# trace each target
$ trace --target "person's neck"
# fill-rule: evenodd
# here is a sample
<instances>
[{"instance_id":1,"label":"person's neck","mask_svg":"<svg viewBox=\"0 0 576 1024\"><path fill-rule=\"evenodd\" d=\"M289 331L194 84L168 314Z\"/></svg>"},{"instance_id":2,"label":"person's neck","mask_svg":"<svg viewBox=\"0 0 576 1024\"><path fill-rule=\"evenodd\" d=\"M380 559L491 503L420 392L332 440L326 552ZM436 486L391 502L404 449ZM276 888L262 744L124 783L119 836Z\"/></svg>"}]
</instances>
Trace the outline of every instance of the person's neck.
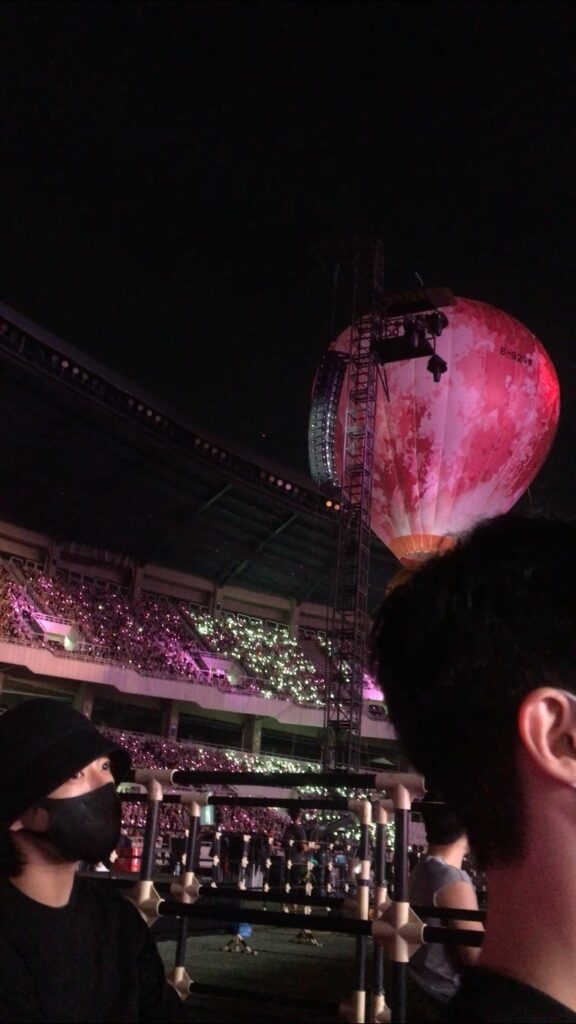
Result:
<instances>
[{"instance_id":1,"label":"person's neck","mask_svg":"<svg viewBox=\"0 0 576 1024\"><path fill-rule=\"evenodd\" d=\"M27 897L47 906L55 908L66 906L70 899L78 863L64 861L40 843L18 832L18 845L24 861L24 867L20 874L10 878L10 882Z\"/></svg>"},{"instance_id":2,"label":"person's neck","mask_svg":"<svg viewBox=\"0 0 576 1024\"><path fill-rule=\"evenodd\" d=\"M10 879L11 883L25 895L31 899L50 907L57 908L68 905L73 886L76 870L76 864L64 864L57 867L51 866L37 866L27 865L21 874Z\"/></svg>"},{"instance_id":3,"label":"person's neck","mask_svg":"<svg viewBox=\"0 0 576 1024\"><path fill-rule=\"evenodd\" d=\"M461 868L463 860L468 848L467 838L464 836L454 842L449 844L429 844L427 851L427 855L441 858L447 863L452 866L459 869Z\"/></svg>"},{"instance_id":4,"label":"person's neck","mask_svg":"<svg viewBox=\"0 0 576 1024\"><path fill-rule=\"evenodd\" d=\"M552 824L546 821L546 802L540 804L542 815L540 822L527 829L525 852L521 860L510 865L489 868L487 872L488 907L485 937L478 965L488 968L535 987L576 1012L576 976L566 968L576 957L576 854L573 819L574 809L552 828Z\"/></svg>"}]
</instances>

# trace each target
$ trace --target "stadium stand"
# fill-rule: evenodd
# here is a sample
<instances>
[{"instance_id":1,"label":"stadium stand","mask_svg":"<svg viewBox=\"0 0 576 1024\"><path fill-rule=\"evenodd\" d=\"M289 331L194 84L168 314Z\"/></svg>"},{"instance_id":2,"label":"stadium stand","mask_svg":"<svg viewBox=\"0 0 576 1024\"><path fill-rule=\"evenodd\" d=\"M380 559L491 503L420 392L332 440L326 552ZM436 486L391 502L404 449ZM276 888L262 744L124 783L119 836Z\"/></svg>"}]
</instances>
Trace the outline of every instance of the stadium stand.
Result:
<instances>
[{"instance_id":1,"label":"stadium stand","mask_svg":"<svg viewBox=\"0 0 576 1024\"><path fill-rule=\"evenodd\" d=\"M310 659L306 657L296 637L292 636L287 628L280 626L273 627L260 620L249 619L245 616L229 613L216 620L211 615L188 612L196 630L215 652L225 654L237 660L243 666L250 677L260 680L260 692L265 696L280 696L298 703L321 706L324 680Z\"/></svg>"},{"instance_id":2,"label":"stadium stand","mask_svg":"<svg viewBox=\"0 0 576 1024\"><path fill-rule=\"evenodd\" d=\"M338 513L305 475L260 461L251 453L204 437L178 411L161 407L131 382L100 365L7 306L0 303L0 395L5 443L0 450L0 628L2 701L7 706L37 692L72 701L87 715L96 714L99 724L127 724L171 737L196 736L257 752L261 745L278 754L319 754L323 727L322 695L329 653L326 649L327 606L331 600ZM394 747L393 731L376 695L363 703L363 764L388 755ZM389 551L374 537L371 546L370 605L375 608L396 565Z\"/></svg>"},{"instance_id":3,"label":"stadium stand","mask_svg":"<svg viewBox=\"0 0 576 1024\"><path fill-rule=\"evenodd\" d=\"M319 766L314 763L270 756L259 757L243 752L219 749L213 747L170 740L166 738L140 734L130 731L103 728L103 732L130 752L133 763L142 767L216 771L220 770L237 771L241 783L241 773L246 770L266 772L281 771L315 771ZM217 808L216 822L219 829L224 832L235 832L244 831L250 833L262 830L271 835L280 835L289 819L284 812L255 807L235 807L231 805ZM140 833L144 827L146 812L145 805L128 801L123 802L123 827L127 834ZM183 834L187 824L186 815L179 806L163 805L161 811L161 832ZM237 795L237 789L232 786L219 786L211 790L219 795Z\"/></svg>"},{"instance_id":4,"label":"stadium stand","mask_svg":"<svg viewBox=\"0 0 576 1024\"><path fill-rule=\"evenodd\" d=\"M143 592L133 600L127 589L96 580L78 580L63 576L51 577L39 569L24 568L15 572L11 562L0 562L0 637L34 645L58 647L62 652L100 660L104 659L152 675L221 683L227 674L220 670L206 674L204 657L208 651L217 654L237 667L236 680L241 689L269 697L273 696L307 706L321 707L324 678L297 638L284 626L233 613L225 613L217 619L205 611L195 611L185 602L172 601L166 596ZM62 628L59 640L54 640L50 628L56 621ZM312 643L309 632L306 639L308 653ZM315 657L322 658L318 647Z\"/></svg>"}]
</instances>

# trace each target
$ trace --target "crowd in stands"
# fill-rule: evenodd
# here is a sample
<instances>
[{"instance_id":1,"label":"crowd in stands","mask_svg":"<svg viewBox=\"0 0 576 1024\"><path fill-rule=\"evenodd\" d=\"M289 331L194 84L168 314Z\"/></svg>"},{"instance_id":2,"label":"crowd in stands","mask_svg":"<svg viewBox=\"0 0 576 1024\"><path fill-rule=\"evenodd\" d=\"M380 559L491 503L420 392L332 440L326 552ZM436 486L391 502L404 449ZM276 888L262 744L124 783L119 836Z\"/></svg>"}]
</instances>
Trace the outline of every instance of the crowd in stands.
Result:
<instances>
[{"instance_id":1,"label":"crowd in stands","mask_svg":"<svg viewBox=\"0 0 576 1024\"><path fill-rule=\"evenodd\" d=\"M322 661L321 648L328 643L325 636L317 635L319 657L316 664L304 652L298 640L286 626L227 612L216 617L203 610L194 609L187 603L145 591L132 596L127 588L106 581L48 574L30 566L15 567L0 560L0 639L44 647L59 653L87 659L105 661L156 677L175 678L268 698L278 698L310 707L322 707L325 685L324 676L317 665ZM42 617L70 626L57 638L39 623ZM228 660L231 672L209 668L209 655ZM306 649L311 652L309 636Z\"/></svg>"},{"instance_id":2,"label":"crowd in stands","mask_svg":"<svg viewBox=\"0 0 576 1024\"><path fill-rule=\"evenodd\" d=\"M320 765L276 756L262 756L110 728L101 727L101 731L130 752L133 767L164 768L211 771L237 771L241 782L241 772L248 770L269 773L281 771L317 771ZM224 882L235 879L234 855L237 861L243 852L243 835L251 836L249 862L254 867L256 840L261 843L266 856L283 849L285 832L292 818L281 808L238 807L232 804L215 808L216 825L200 827L200 840L212 855L216 830L221 834L219 853ZM313 850L333 852L335 868L346 878L350 867L347 858L356 855L359 836L357 821L354 816L340 812L310 812L302 818L306 836L314 843ZM157 845L157 866L162 863L160 870L174 872L177 860L173 855L168 860L160 859L160 841L166 851L178 850L178 859L183 855L184 846L176 847L174 841L183 843L189 820L185 811L178 804L161 804ZM123 798L122 832L126 842L140 841L136 854L129 854L128 863L122 853L115 870L137 871L146 821L147 803L132 801L128 792ZM464 864L472 878L482 906L486 899L486 878L470 855ZM368 793L340 788L336 790L306 786L299 790L302 797L341 795L364 797ZM393 827L391 823L387 828L386 878L393 885ZM408 850L410 869L414 868L425 847L415 841ZM235 786L210 784L210 791L217 795L238 795ZM374 855L375 833L370 829L370 852ZM321 863L322 853L315 852L315 864ZM174 785L169 792L179 791Z\"/></svg>"},{"instance_id":3,"label":"crowd in stands","mask_svg":"<svg viewBox=\"0 0 576 1024\"><path fill-rule=\"evenodd\" d=\"M317 772L320 767L317 763L298 761L277 756L259 756L239 751L212 748L203 745L102 727L103 732L130 752L133 767L164 768L211 771L238 771L240 783L243 770L260 771L264 774L285 771ZM220 864L226 882L233 880L233 850L243 851L242 837L251 836L250 857L254 858L254 845L257 840L268 855L283 850L286 829L292 819L283 808L239 806L231 804L215 807L215 825L201 827L201 842L214 851L215 832L220 833ZM333 851L346 865L346 856L357 850L359 838L358 822L354 816L340 811L311 811L304 813L302 821L307 836L317 845L312 849ZM182 844L190 820L180 805L164 803L160 809L157 843L157 864L162 864L161 870L175 871L174 850L180 858L184 849ZM122 824L123 842L140 845L129 856L129 867L123 854L116 870L137 871L146 822L147 802L130 800L130 793L126 791L122 801L123 815ZM335 790L307 785L297 789L303 799L315 796L367 796L366 792L339 787ZM216 795L229 795L231 799L238 795L237 789L230 785L211 784L209 790ZM387 828L388 842L392 842L392 825ZM372 829L370 839L372 851L375 837ZM179 791L175 784L167 792ZM387 857L391 864L391 845ZM198 790L209 788L199 784ZM161 845L166 853L160 854Z\"/></svg>"},{"instance_id":4,"label":"crowd in stands","mask_svg":"<svg viewBox=\"0 0 576 1024\"><path fill-rule=\"evenodd\" d=\"M196 643L193 636L178 612L165 597L143 593L133 600L124 588L112 588L105 582L92 581L88 583L74 579L63 579L27 569L28 594L35 598L41 612L75 624L81 635L80 652L124 665L142 672L197 680L201 674Z\"/></svg>"},{"instance_id":5,"label":"crowd in stands","mask_svg":"<svg viewBox=\"0 0 576 1024\"><path fill-rule=\"evenodd\" d=\"M305 656L297 640L286 627L280 624L276 627L254 622L232 613L224 613L219 620L205 613L194 612L187 607L186 612L199 635L214 653L228 654L244 666L248 676L258 679L261 696L281 697L312 706L323 706L324 679L317 669Z\"/></svg>"},{"instance_id":6,"label":"crowd in stands","mask_svg":"<svg viewBox=\"0 0 576 1024\"><path fill-rule=\"evenodd\" d=\"M30 613L32 604L14 581L5 565L0 562L0 636L13 642L33 642L33 637L30 625Z\"/></svg>"},{"instance_id":7,"label":"crowd in stands","mask_svg":"<svg viewBox=\"0 0 576 1024\"><path fill-rule=\"evenodd\" d=\"M249 770L270 773L276 771L315 771L319 765L273 756L259 756L232 750L222 750L160 737L147 736L127 731L102 728L103 732L129 751L134 767L213 771L223 770L240 772ZM282 834L288 819L286 814L266 808L236 807L232 804L215 808L217 825L224 832L262 832L275 837ZM186 813L177 805L164 804L161 809L160 828L165 834L182 835L187 824ZM146 816L146 804L123 799L123 829L128 834L142 833ZM238 795L234 786L209 787L215 795Z\"/></svg>"}]
</instances>

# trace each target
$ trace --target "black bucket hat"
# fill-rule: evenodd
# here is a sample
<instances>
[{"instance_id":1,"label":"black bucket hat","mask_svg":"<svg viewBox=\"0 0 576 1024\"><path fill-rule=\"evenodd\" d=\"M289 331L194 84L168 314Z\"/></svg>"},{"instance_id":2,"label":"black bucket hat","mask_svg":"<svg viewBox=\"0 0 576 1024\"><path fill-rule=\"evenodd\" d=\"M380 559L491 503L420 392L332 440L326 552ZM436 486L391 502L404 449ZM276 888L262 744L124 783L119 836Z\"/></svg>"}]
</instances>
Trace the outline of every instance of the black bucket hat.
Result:
<instances>
[{"instance_id":1,"label":"black bucket hat","mask_svg":"<svg viewBox=\"0 0 576 1024\"><path fill-rule=\"evenodd\" d=\"M17 820L24 811L46 796L80 770L99 757L109 756L114 777L117 783L124 778L130 766L130 756L128 752L106 737L84 716L70 705L54 699L37 698L22 702L0 716L0 824L6 826Z\"/></svg>"}]
</instances>

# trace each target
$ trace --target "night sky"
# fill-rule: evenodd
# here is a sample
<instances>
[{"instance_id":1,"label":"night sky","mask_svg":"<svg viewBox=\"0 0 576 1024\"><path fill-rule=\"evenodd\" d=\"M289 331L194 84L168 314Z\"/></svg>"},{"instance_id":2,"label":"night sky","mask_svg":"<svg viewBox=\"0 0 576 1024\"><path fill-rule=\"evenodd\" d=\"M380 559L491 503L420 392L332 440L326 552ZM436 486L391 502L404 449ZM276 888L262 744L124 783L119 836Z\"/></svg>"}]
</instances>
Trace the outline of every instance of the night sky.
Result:
<instances>
[{"instance_id":1,"label":"night sky","mask_svg":"<svg viewBox=\"0 0 576 1024\"><path fill-rule=\"evenodd\" d=\"M575 295L576 287L576 15L571 3L204 2L19 2L0 7L2 135L0 200L3 253L0 296L19 311L188 414L198 427L297 469L306 470L308 401L315 368L330 338L334 294L330 253L349 238L379 235L386 245L388 288L411 287L417 271L429 285L447 285L457 294L493 303L520 319L542 339L558 370L564 404L554 453L531 490L538 506L575 512L576 487L573 481L576 381ZM346 323L346 296L337 296L337 326Z\"/></svg>"}]
</instances>

